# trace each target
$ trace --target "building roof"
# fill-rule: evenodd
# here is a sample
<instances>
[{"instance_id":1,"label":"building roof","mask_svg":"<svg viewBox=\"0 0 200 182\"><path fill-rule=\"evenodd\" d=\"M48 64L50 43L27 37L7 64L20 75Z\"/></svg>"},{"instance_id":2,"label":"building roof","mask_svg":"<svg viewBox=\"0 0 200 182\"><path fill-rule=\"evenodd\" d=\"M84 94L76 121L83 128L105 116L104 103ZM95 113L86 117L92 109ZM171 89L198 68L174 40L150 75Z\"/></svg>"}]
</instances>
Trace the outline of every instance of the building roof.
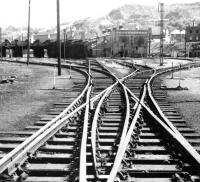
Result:
<instances>
[{"instance_id":1,"label":"building roof","mask_svg":"<svg viewBox=\"0 0 200 182\"><path fill-rule=\"evenodd\" d=\"M175 35L180 34L182 35L185 34L185 30L180 31L182 30L175 30L171 32L171 35L174 35L177 34Z\"/></svg>"},{"instance_id":2,"label":"building roof","mask_svg":"<svg viewBox=\"0 0 200 182\"><path fill-rule=\"evenodd\" d=\"M112 26L114 24L112 23L108 20L106 19L102 19L104 20L101 20L100 24L103 26Z\"/></svg>"},{"instance_id":3,"label":"building roof","mask_svg":"<svg viewBox=\"0 0 200 182\"><path fill-rule=\"evenodd\" d=\"M152 27L152 35L160 35L160 27L156 26L158 27Z\"/></svg>"}]
</instances>

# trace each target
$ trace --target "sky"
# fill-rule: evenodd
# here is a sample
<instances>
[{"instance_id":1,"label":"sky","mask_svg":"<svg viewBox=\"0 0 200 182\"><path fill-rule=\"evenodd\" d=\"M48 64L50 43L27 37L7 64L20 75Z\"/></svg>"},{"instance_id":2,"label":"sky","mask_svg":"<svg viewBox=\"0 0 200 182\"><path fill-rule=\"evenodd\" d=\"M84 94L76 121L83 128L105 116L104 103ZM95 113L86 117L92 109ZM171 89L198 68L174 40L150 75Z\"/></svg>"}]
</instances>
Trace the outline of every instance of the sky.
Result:
<instances>
[{"instance_id":1,"label":"sky","mask_svg":"<svg viewBox=\"0 0 200 182\"><path fill-rule=\"evenodd\" d=\"M151 6L157 6L159 2L166 4L181 3L185 3L198 2L198 0L60 0L60 13L61 23L64 22L74 21L87 18L97 18L105 15L109 13L113 9L117 8L125 4L139 4ZM0 27L4 28L10 25L20 27L27 26L28 18L28 0L0 0ZM56 26L56 4L57 0L31 0L31 26L35 28L36 27L43 27L47 28Z\"/></svg>"}]
</instances>

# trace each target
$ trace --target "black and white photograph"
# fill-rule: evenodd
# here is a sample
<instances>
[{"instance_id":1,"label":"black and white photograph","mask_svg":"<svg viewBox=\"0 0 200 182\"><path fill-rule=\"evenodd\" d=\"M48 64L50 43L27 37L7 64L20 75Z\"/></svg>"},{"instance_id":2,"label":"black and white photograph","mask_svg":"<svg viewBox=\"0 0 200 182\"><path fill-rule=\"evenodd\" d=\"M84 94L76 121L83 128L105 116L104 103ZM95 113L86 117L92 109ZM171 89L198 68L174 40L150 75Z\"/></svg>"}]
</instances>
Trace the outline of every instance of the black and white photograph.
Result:
<instances>
[{"instance_id":1,"label":"black and white photograph","mask_svg":"<svg viewBox=\"0 0 200 182\"><path fill-rule=\"evenodd\" d=\"M196 0L0 0L0 182L200 182L200 1Z\"/></svg>"}]
</instances>

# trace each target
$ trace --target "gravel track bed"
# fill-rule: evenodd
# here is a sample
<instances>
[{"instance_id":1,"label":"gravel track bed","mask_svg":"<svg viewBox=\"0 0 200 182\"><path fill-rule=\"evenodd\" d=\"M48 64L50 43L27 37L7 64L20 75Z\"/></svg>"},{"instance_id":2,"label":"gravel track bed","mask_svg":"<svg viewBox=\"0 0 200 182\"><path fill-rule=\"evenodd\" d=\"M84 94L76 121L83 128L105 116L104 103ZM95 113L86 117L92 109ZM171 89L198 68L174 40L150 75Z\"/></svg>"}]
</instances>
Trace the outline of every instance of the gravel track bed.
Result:
<instances>
[{"instance_id":1,"label":"gravel track bed","mask_svg":"<svg viewBox=\"0 0 200 182\"><path fill-rule=\"evenodd\" d=\"M171 74L165 77L163 81L163 84L167 86L169 88L174 88L178 86L179 84L179 80L180 74L181 78L180 83L181 87L187 87L188 89L189 90L175 91L168 91L168 98L170 102L172 102L177 109L183 116L189 125L200 133L200 91L199 93L200 87L200 68L191 68L193 69L181 71L181 74L178 72L174 73L174 79L171 79Z\"/></svg>"}]
</instances>

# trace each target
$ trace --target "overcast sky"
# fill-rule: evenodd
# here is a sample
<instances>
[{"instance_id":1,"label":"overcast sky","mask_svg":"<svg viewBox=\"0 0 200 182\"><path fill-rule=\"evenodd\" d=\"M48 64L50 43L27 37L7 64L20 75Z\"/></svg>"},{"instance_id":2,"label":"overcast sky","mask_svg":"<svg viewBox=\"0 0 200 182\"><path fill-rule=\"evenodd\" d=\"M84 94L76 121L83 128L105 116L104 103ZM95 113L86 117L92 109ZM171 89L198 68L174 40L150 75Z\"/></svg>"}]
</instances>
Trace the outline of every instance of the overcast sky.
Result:
<instances>
[{"instance_id":1,"label":"overcast sky","mask_svg":"<svg viewBox=\"0 0 200 182\"><path fill-rule=\"evenodd\" d=\"M158 5L158 2L163 2L164 4L183 3L187 3L196 2L199 0L60 0L61 22L73 21L86 18L88 17L95 18L103 16L110 12L113 9L125 4L138 4L156 6ZM22 26L26 26L28 18L27 19L28 11L28 0L0 0L0 27L4 28L10 25L21 27ZM50 27L56 25L56 0L31 0L31 26L36 27Z\"/></svg>"}]
</instances>

